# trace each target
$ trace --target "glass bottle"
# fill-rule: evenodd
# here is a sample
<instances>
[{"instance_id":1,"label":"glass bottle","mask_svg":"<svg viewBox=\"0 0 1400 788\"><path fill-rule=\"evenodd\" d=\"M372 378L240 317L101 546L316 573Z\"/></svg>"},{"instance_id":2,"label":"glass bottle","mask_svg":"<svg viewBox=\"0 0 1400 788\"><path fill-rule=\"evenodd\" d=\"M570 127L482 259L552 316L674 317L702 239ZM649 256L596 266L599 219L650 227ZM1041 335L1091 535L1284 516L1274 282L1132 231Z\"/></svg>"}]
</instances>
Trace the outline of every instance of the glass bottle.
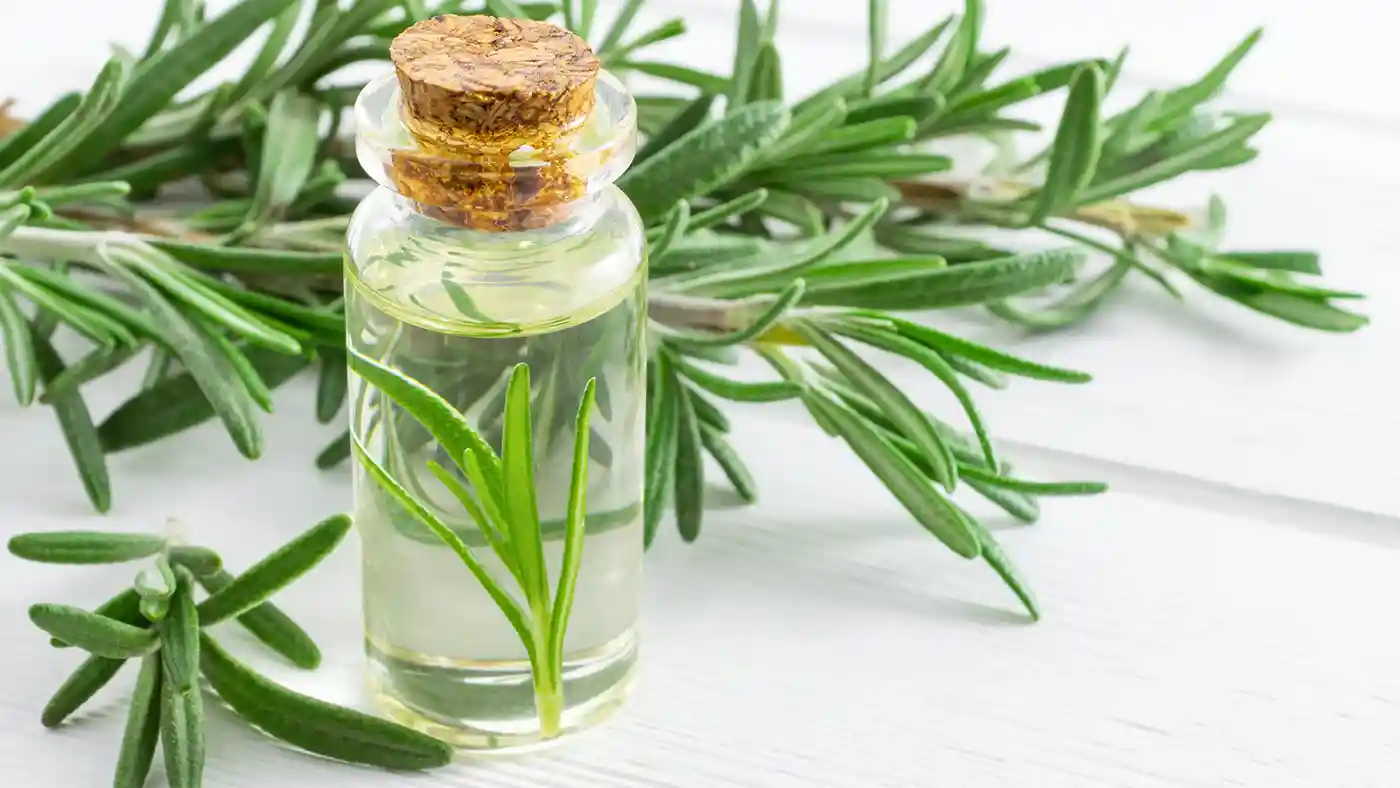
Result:
<instances>
[{"instance_id":1,"label":"glass bottle","mask_svg":"<svg viewBox=\"0 0 1400 788\"><path fill-rule=\"evenodd\" d=\"M545 563L552 582L559 577L574 440L574 419L588 379L595 379L582 558L563 647L562 700L538 694L523 641L459 557L370 477L362 457L354 469L355 516L362 544L365 630L371 692L389 716L463 747L483 750L526 747L592 725L621 704L634 670L641 583L645 373L645 236L637 211L613 182L633 159L636 135L636 103L575 35L544 23L446 15L419 23L396 39L390 53L397 70L366 85L355 107L358 159L379 185L357 208L348 231L346 306L349 351L398 371L442 396L499 454L507 383L517 362L529 364L535 483ZM496 581L520 598L516 581L459 502L429 468L432 460L470 485L428 430L378 388L355 374L351 365L351 433L360 450L457 534Z\"/></svg>"}]
</instances>

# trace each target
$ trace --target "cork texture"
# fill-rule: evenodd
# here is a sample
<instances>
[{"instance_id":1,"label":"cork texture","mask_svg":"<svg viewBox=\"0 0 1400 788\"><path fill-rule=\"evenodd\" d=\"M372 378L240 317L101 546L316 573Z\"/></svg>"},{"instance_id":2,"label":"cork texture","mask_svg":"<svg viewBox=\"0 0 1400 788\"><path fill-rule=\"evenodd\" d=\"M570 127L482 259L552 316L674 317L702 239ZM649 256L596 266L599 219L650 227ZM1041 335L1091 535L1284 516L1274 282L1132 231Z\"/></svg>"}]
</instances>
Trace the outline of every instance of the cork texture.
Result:
<instances>
[{"instance_id":1,"label":"cork texture","mask_svg":"<svg viewBox=\"0 0 1400 788\"><path fill-rule=\"evenodd\" d=\"M481 16L440 15L415 24L394 39L389 51L404 97L404 119L426 149L484 148L511 149L525 145L546 147L584 119L592 111L600 62L583 39L550 23Z\"/></svg>"},{"instance_id":2,"label":"cork texture","mask_svg":"<svg viewBox=\"0 0 1400 788\"><path fill-rule=\"evenodd\" d=\"M573 154L567 143L594 108L599 61L585 42L571 32L547 23L482 16L441 15L412 25L392 42L390 52L402 94L401 118L418 143L418 150L393 151L389 172L400 193L417 203L423 213L449 223L485 231L516 231L546 227L568 216L587 189L586 180L569 164ZM528 146L527 162L513 159L511 154Z\"/></svg>"}]
</instances>

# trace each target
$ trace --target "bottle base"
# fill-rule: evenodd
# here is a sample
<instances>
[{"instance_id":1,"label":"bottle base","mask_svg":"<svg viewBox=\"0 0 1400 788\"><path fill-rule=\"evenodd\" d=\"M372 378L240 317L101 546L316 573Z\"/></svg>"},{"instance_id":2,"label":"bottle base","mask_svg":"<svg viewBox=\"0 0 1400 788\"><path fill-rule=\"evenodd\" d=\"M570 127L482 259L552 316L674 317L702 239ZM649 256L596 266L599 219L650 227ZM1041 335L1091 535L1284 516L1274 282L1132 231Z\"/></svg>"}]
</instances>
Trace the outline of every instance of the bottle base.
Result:
<instances>
[{"instance_id":1,"label":"bottle base","mask_svg":"<svg viewBox=\"0 0 1400 788\"><path fill-rule=\"evenodd\" d=\"M564 704L558 733L547 737L541 730L529 664L524 661L475 661L451 660L383 648L367 641L369 691L377 707L390 719L433 736L458 748L480 754L513 754L542 748L603 722L623 706L634 682L638 640L631 630L602 646L567 656L563 672Z\"/></svg>"}]
</instances>

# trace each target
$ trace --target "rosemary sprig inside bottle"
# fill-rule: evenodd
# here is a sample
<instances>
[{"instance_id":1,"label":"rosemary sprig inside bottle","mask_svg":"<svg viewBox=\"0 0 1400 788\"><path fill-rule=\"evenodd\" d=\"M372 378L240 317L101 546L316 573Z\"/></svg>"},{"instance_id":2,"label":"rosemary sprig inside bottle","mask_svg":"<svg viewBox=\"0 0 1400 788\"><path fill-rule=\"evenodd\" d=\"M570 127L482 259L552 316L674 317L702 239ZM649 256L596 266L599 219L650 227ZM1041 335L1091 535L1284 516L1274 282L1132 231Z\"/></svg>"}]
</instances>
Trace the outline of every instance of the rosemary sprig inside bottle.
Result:
<instances>
[{"instance_id":1,"label":"rosemary sprig inside bottle","mask_svg":"<svg viewBox=\"0 0 1400 788\"><path fill-rule=\"evenodd\" d=\"M368 474L393 500L444 542L459 558L504 615L524 647L530 666L542 739L559 735L564 704L563 660L564 644L584 545L590 433L589 421L595 398L596 379L588 379L575 419L573 461L566 509L562 565L557 579L552 584L546 568L534 479L529 368L524 362L513 366L505 405L503 447L499 455L474 431L463 414L423 384L352 350L350 354L350 369L378 388L429 430L471 485L470 490L439 466L431 470L457 500L516 584L515 594L493 577L457 532L434 513L431 505L414 496L356 441L353 445L355 455Z\"/></svg>"},{"instance_id":2,"label":"rosemary sprig inside bottle","mask_svg":"<svg viewBox=\"0 0 1400 788\"><path fill-rule=\"evenodd\" d=\"M145 782L159 742L170 788L195 788L202 783L205 752L203 697L198 679L201 674L226 705L263 731L301 749L334 759L394 769L425 769L445 765L452 759L452 747L427 735L372 716L295 693L264 678L226 652L205 629L234 618L271 649L300 667L313 669L321 657L311 638L268 599L311 569L338 546L352 525L349 517L338 514L319 523L235 577L223 568L220 556L206 548L175 544L159 536L81 531L27 533L10 539L9 552L23 559L50 564L103 564L148 559L132 584L92 612L68 605L41 603L30 607L30 620L54 638L54 647L74 646L90 654L54 694L42 712L45 727L60 725L114 677L128 659L141 661L113 780L115 788L140 788ZM197 584L211 591L205 600L196 603Z\"/></svg>"}]
</instances>

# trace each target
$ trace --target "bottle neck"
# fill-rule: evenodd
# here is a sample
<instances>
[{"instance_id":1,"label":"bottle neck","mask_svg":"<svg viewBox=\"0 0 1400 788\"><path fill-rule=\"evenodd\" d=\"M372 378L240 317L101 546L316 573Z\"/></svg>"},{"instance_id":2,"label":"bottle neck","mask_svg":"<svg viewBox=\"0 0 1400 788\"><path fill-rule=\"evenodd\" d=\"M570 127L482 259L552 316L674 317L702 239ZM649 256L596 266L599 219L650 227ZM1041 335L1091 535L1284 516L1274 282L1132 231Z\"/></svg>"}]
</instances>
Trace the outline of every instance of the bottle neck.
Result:
<instances>
[{"instance_id":1,"label":"bottle neck","mask_svg":"<svg viewBox=\"0 0 1400 788\"><path fill-rule=\"evenodd\" d=\"M587 234L595 228L605 211L604 192L611 187L605 184L600 188L591 190L579 199L551 207L547 214L527 215L524 211L513 214L511 221L502 223L481 221L479 215L475 220L465 221L459 211L417 202L397 190L380 187L391 194L395 203L404 214L413 218L415 224L429 222L444 232L485 244L547 243Z\"/></svg>"}]
</instances>

